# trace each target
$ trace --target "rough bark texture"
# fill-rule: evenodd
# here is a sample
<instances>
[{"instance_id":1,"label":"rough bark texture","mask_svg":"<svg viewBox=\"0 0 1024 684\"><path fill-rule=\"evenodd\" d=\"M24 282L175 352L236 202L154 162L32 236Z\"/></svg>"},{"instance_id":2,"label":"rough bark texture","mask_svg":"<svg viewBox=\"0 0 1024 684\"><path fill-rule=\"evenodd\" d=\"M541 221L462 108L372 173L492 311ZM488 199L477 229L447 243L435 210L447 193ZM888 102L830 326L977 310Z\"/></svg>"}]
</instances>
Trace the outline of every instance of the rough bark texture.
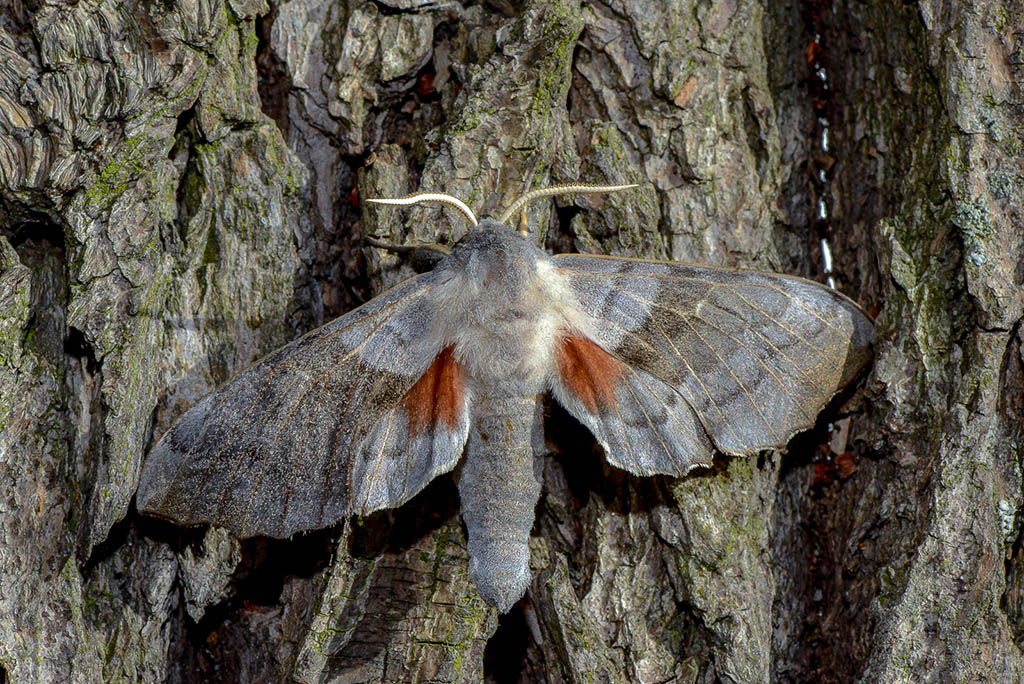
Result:
<instances>
[{"instance_id":1,"label":"rough bark texture","mask_svg":"<svg viewBox=\"0 0 1024 684\"><path fill-rule=\"evenodd\" d=\"M405 682L1023 681L1024 541L1022 530L1024 434L1024 229L1024 12L1014 0L986 2L657 2L342 0L16 0L0 5L0 488L0 682L205 681ZM783 453L721 461L713 471L679 480L633 478L606 465L588 433L554 405L546 422L550 449L532 545L534 580L524 601L502 618L481 601L467 575L467 553L451 477L441 478L405 507L288 541L237 541L220 531L184 530L138 517L131 502L145 451L185 408L258 356L409 274L407 259L361 246L360 234L401 243L452 242L468 228L450 209L358 209L358 198L433 189L456 194L485 216L528 188L575 180L641 183L634 193L529 206L528 229L549 249L668 258L823 276L819 237L829 238L838 285L879 317L876 362L870 375Z\"/></svg>"}]
</instances>

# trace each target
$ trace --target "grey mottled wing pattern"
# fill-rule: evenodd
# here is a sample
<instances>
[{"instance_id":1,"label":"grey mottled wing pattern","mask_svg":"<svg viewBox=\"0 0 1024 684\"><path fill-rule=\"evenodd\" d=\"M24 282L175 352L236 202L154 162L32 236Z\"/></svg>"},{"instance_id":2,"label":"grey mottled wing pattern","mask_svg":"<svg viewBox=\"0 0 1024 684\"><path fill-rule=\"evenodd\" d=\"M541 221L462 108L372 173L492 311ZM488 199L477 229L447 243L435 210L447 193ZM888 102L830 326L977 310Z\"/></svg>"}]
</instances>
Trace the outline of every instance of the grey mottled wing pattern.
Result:
<instances>
[{"instance_id":1,"label":"grey mottled wing pattern","mask_svg":"<svg viewBox=\"0 0 1024 684\"><path fill-rule=\"evenodd\" d=\"M554 259L560 273L566 276L582 310L595 321L592 339L615 358L669 386L695 414L713 445L725 453L744 454L784 444L795 432L811 426L820 410L869 360L874 326L853 302L830 288L797 277L674 263L562 254ZM622 466L638 473L650 469L634 468L627 458ZM656 471L676 474L682 469ZM700 439L684 432L688 441Z\"/></svg>"},{"instance_id":2,"label":"grey mottled wing pattern","mask_svg":"<svg viewBox=\"0 0 1024 684\"><path fill-rule=\"evenodd\" d=\"M451 469L460 457L468 427L468 411L461 404L453 424L420 425L415 431L402 400L441 352L429 346L422 332L430 329L435 310L433 273L408 280L361 307L313 331L259 361L194 406L163 437L145 461L136 501L140 511L188 524L212 523L227 527L240 536L265 535L283 538L296 532L328 525L347 515L399 505L425 486L434 476Z\"/></svg>"}]
</instances>

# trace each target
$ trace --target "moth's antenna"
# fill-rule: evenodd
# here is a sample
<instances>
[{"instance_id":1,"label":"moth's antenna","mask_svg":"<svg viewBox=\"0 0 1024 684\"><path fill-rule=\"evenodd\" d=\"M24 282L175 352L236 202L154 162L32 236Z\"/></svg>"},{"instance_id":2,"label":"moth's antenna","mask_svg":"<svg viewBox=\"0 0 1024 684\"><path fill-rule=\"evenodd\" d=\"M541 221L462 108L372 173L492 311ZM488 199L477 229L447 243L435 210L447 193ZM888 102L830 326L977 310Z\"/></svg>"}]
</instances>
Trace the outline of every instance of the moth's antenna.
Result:
<instances>
[{"instance_id":1,"label":"moth's antenna","mask_svg":"<svg viewBox=\"0 0 1024 684\"><path fill-rule=\"evenodd\" d=\"M508 220L521 208L530 202L540 198L566 194L608 193L638 187L638 184L612 185L568 184L536 189L528 192L520 197L502 213L498 220L501 224L507 224Z\"/></svg>"},{"instance_id":2,"label":"moth's antenna","mask_svg":"<svg viewBox=\"0 0 1024 684\"><path fill-rule=\"evenodd\" d=\"M398 198L369 198L365 201L373 203L405 206L425 202L437 202L453 207L463 214L474 227L478 225L478 221L471 209L462 201L448 194L440 193L421 192Z\"/></svg>"}]
</instances>

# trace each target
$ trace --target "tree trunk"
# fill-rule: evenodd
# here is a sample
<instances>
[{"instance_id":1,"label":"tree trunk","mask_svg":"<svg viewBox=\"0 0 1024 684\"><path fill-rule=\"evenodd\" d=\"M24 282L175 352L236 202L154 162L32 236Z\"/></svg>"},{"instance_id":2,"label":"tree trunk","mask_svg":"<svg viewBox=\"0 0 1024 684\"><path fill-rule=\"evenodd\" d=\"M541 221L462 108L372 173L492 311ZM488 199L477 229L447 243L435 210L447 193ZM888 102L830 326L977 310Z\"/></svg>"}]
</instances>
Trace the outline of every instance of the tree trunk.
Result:
<instances>
[{"instance_id":1,"label":"tree trunk","mask_svg":"<svg viewBox=\"0 0 1024 684\"><path fill-rule=\"evenodd\" d=\"M1024 545L1018 513L1024 503L1023 217L1024 189L1024 12L1017 3L853 2L495 0L479 4L429 0L16 0L0 5L0 480L0 681L606 682L1023 681ZM481 601L468 577L464 532L451 476L443 476L407 505L289 540L235 540L222 530L189 530L138 516L131 501L147 449L186 408L259 356L411 274L408 258L364 245L362 235L402 244L454 241L468 229L457 213L432 207L360 210L359 197L398 196L421 188L455 194L481 215L496 213L523 190L572 181L641 184L631 193L531 204L525 215L530 234L549 249L694 261L828 278L877 317L876 359L869 375L826 410L818 427L755 459L717 459L714 470L680 479L632 477L606 464L592 437L553 403L547 417L543 491L531 542L533 581L524 600L502 617Z\"/></svg>"}]
</instances>

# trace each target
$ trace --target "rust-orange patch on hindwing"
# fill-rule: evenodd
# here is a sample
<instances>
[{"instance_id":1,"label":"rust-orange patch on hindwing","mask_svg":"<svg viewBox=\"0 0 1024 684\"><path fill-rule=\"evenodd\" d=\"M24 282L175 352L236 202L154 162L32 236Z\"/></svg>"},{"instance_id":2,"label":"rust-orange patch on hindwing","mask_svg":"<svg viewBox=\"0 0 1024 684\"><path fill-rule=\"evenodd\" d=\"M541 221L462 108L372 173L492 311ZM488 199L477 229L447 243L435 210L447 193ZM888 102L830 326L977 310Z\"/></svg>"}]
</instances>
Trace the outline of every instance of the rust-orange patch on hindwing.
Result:
<instances>
[{"instance_id":1,"label":"rust-orange patch on hindwing","mask_svg":"<svg viewBox=\"0 0 1024 684\"><path fill-rule=\"evenodd\" d=\"M438 422L442 422L450 429L454 429L460 417L463 401L463 386L460 366L454 355L454 346L448 346L437 354L430 366L402 399L401 404L408 417L409 435L413 436L432 429Z\"/></svg>"},{"instance_id":2,"label":"rust-orange patch on hindwing","mask_svg":"<svg viewBox=\"0 0 1024 684\"><path fill-rule=\"evenodd\" d=\"M556 351L556 359L561 378L567 390L579 400L587 410L593 413L613 407L616 403L615 390L625 374L622 363L588 338L564 332L559 338Z\"/></svg>"}]
</instances>

